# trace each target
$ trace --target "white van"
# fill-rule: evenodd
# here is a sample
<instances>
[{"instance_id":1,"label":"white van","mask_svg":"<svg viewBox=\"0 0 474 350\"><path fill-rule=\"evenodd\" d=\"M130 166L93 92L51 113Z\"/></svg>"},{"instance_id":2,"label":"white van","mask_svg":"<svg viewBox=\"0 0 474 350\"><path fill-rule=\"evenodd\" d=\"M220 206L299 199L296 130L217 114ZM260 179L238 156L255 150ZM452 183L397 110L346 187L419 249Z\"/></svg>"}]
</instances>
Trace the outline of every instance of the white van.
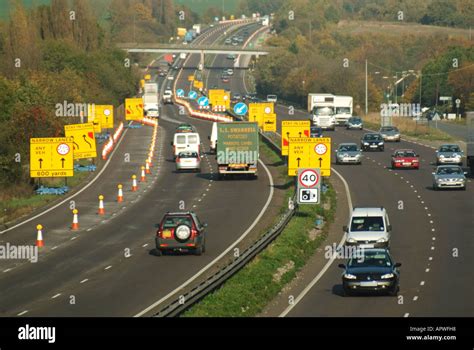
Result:
<instances>
[{"instance_id":1,"label":"white van","mask_svg":"<svg viewBox=\"0 0 474 350\"><path fill-rule=\"evenodd\" d=\"M389 243L391 235L392 227L389 220L387 212L384 207L354 207L348 226L344 226L343 229L346 234L346 245L356 245L362 248L389 248Z\"/></svg>"},{"instance_id":2,"label":"white van","mask_svg":"<svg viewBox=\"0 0 474 350\"><path fill-rule=\"evenodd\" d=\"M200 155L200 138L198 133L175 133L174 136L173 141L171 144L173 147L173 153L175 158L180 152L187 151L192 151L196 152Z\"/></svg>"},{"instance_id":3,"label":"white van","mask_svg":"<svg viewBox=\"0 0 474 350\"><path fill-rule=\"evenodd\" d=\"M210 141L210 152L214 154L216 153L217 143L217 122L213 122L211 133L211 134L208 138Z\"/></svg>"},{"instance_id":4,"label":"white van","mask_svg":"<svg viewBox=\"0 0 474 350\"><path fill-rule=\"evenodd\" d=\"M267 102L271 102L276 103L277 101L277 95L267 95Z\"/></svg>"}]
</instances>

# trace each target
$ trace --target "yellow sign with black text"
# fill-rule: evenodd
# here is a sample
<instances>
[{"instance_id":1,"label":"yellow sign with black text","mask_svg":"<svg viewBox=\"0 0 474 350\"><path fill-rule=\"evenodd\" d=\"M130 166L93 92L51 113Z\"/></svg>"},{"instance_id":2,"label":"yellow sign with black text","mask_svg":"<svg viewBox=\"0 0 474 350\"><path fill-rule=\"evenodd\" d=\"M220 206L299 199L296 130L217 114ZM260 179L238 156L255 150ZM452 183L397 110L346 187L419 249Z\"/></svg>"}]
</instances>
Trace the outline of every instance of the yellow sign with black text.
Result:
<instances>
[{"instance_id":1,"label":"yellow sign with black text","mask_svg":"<svg viewBox=\"0 0 474 350\"><path fill-rule=\"evenodd\" d=\"M78 124L65 125L65 133L66 137L71 137L73 140L74 159L94 158L97 157L96 143L94 133L94 128L92 123L84 123Z\"/></svg>"},{"instance_id":2,"label":"yellow sign with black text","mask_svg":"<svg viewBox=\"0 0 474 350\"><path fill-rule=\"evenodd\" d=\"M60 137L56 138L30 138L30 177L34 178L51 177L70 177L74 175L73 144L73 138L69 137Z\"/></svg>"},{"instance_id":3,"label":"yellow sign with black text","mask_svg":"<svg viewBox=\"0 0 474 350\"><path fill-rule=\"evenodd\" d=\"M93 104L88 106L88 122L93 124L95 134L96 133L101 133L102 129L101 123L101 119L100 118L96 118L96 105Z\"/></svg>"},{"instance_id":4,"label":"yellow sign with black text","mask_svg":"<svg viewBox=\"0 0 474 350\"><path fill-rule=\"evenodd\" d=\"M281 154L287 156L289 147L289 137L310 137L310 120L284 120L281 124L281 138L282 142L281 147Z\"/></svg>"},{"instance_id":5,"label":"yellow sign with black text","mask_svg":"<svg viewBox=\"0 0 474 350\"><path fill-rule=\"evenodd\" d=\"M95 119L99 119L101 126L101 128L110 129L114 127L114 109L113 105L96 105L95 108Z\"/></svg>"},{"instance_id":6,"label":"yellow sign with black text","mask_svg":"<svg viewBox=\"0 0 474 350\"><path fill-rule=\"evenodd\" d=\"M276 119L276 114L272 113L274 114L265 114L263 117L263 128L262 128L264 132L276 132L277 130L276 125L277 117Z\"/></svg>"},{"instance_id":7,"label":"yellow sign with black text","mask_svg":"<svg viewBox=\"0 0 474 350\"><path fill-rule=\"evenodd\" d=\"M294 138L290 137L289 140L288 169L288 176L297 176L298 170L300 168L320 168L321 176L330 176L331 172L331 138L310 138L306 137L298 138L300 137Z\"/></svg>"},{"instance_id":8,"label":"yellow sign with black text","mask_svg":"<svg viewBox=\"0 0 474 350\"><path fill-rule=\"evenodd\" d=\"M129 99L125 99L125 104L126 120L142 120L144 115L143 107L143 99L141 98L127 98Z\"/></svg>"}]
</instances>

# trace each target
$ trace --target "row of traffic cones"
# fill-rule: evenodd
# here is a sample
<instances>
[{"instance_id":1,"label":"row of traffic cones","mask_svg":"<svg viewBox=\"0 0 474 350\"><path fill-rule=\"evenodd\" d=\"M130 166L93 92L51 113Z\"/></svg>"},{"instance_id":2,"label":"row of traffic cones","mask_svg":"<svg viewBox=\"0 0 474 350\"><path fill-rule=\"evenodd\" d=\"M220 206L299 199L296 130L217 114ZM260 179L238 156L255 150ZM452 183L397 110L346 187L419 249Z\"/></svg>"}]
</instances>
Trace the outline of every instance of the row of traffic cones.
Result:
<instances>
[{"instance_id":1,"label":"row of traffic cones","mask_svg":"<svg viewBox=\"0 0 474 350\"><path fill-rule=\"evenodd\" d=\"M151 143L149 151L148 156L145 162L145 165L141 167L140 182L146 182L146 175L151 175L152 160L155 147L155 141L157 133L157 125L155 125L153 133L152 143ZM37 235L36 246L40 248L40 247L44 247L43 232L43 227L40 223L36 227L37 231ZM73 230L79 230L79 211L76 209L72 209L73 217L71 228ZM98 215L105 215L104 197L103 195L99 195L99 204ZM118 183L118 187L117 202L119 203L123 202L124 198L123 191L123 185ZM137 177L134 173L132 176L132 185L131 189L133 192L138 191Z\"/></svg>"}]
</instances>

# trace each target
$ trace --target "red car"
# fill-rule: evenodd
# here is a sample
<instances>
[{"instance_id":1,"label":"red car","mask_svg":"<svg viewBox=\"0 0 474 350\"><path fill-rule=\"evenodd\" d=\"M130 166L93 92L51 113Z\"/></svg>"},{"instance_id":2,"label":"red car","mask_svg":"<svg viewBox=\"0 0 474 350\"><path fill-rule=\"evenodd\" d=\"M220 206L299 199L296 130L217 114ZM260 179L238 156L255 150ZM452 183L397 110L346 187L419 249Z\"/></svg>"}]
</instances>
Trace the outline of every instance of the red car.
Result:
<instances>
[{"instance_id":1,"label":"red car","mask_svg":"<svg viewBox=\"0 0 474 350\"><path fill-rule=\"evenodd\" d=\"M399 149L394 152L392 156L391 165L392 169L402 168L406 168L419 169L419 157L414 150L406 149Z\"/></svg>"}]
</instances>

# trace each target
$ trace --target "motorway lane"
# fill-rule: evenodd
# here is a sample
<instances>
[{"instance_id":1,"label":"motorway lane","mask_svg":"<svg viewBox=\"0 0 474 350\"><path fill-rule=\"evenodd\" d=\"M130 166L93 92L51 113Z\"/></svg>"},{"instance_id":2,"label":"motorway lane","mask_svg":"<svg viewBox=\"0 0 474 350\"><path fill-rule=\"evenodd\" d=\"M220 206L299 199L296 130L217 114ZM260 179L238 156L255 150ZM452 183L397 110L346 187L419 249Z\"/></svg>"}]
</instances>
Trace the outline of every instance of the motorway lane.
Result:
<instances>
[{"instance_id":1,"label":"motorway lane","mask_svg":"<svg viewBox=\"0 0 474 350\"><path fill-rule=\"evenodd\" d=\"M470 179L467 191L431 191L431 172L434 167L434 148L402 140L400 143L387 143L385 153L367 153L362 166L333 165L344 177L349 185L354 206L384 206L388 210L394 229L391 246L391 251L395 260L402 262L400 295L404 299L385 297L356 297L346 298L340 297L341 271L335 262L300 303L288 314L291 316L474 316L474 306L470 298L474 293L474 287L470 278L474 257L471 253L474 248L474 238L471 231L474 226L474 201L472 201L474 188ZM403 170L395 171L390 170L390 155L396 148L412 148L420 155L422 168L418 171ZM332 137L333 147L342 142L358 142L365 131L348 131L339 127L336 132L326 132L325 136ZM306 120L311 118L306 111L296 110L294 115L290 115L288 107L277 105L275 109L278 120L278 132L281 132L281 120ZM232 88L233 92L247 93L248 89L240 78ZM454 249L459 249L459 257L453 257ZM401 200L405 209L398 209Z\"/></svg>"},{"instance_id":2,"label":"motorway lane","mask_svg":"<svg viewBox=\"0 0 474 350\"><path fill-rule=\"evenodd\" d=\"M57 251L39 264L30 264L28 270L13 274L0 280L2 291L1 314L8 315L79 315L112 315L116 316L133 315L197 273L204 266L239 237L246 228L251 225L266 202L269 193L268 178L262 175L258 181L233 181L231 186L226 182L213 182L212 173L216 168L213 159L204 160L203 174L186 173L169 175L175 169L169 144L176 124L162 120L158 148L164 151L158 181L141 200L111 221L88 233L88 237L74 240L76 253L65 249ZM159 258L149 254L153 245L154 223L159 222L163 213L168 210L177 210L181 200L187 209L194 209L209 225L207 252L204 256L166 256ZM165 119L174 119L181 122L190 121L188 117L179 115L174 106L164 106ZM210 123L197 120L192 120L202 136L210 133ZM70 306L69 299L72 294L76 297L76 304ZM132 255L128 258L124 256L124 249L129 249Z\"/></svg>"}]
</instances>

